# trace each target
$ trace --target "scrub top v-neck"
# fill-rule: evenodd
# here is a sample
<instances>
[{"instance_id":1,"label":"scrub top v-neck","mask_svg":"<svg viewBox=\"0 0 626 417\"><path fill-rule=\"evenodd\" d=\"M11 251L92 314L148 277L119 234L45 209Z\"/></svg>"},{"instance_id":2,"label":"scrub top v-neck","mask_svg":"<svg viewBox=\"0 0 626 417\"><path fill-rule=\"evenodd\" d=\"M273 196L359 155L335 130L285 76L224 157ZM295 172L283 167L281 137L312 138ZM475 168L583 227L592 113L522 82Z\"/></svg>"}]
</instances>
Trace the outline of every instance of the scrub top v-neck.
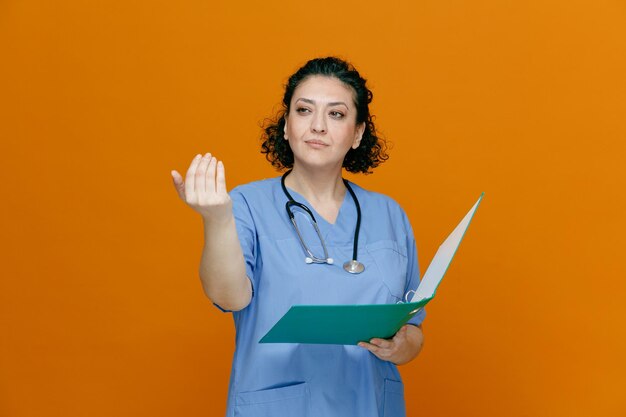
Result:
<instances>
[{"instance_id":1,"label":"scrub top v-neck","mask_svg":"<svg viewBox=\"0 0 626 417\"><path fill-rule=\"evenodd\" d=\"M352 257L356 209L353 199L346 194L334 224L328 222L297 192L289 190L295 200L308 206L313 211L334 264L306 264L304 251L285 210L286 198L278 177L239 186L230 192L237 229L246 265L246 271L253 288L252 300L246 308L233 314L236 330L236 347L233 360L227 409L227 417L268 416L401 416L405 414L402 381L395 365L379 359L366 350L357 346L293 344L258 344L261 338L294 304L358 304L395 303L403 298L407 291L416 289L419 283L419 273L413 232L404 211L391 199L381 194L366 191L355 184L351 184L361 206L362 218L357 258L365 265L365 272L356 275L346 272L341 265ZM324 252L308 215L294 209L297 223L309 248L317 255ZM420 324L425 316L423 312L410 319L409 324Z\"/></svg>"}]
</instances>

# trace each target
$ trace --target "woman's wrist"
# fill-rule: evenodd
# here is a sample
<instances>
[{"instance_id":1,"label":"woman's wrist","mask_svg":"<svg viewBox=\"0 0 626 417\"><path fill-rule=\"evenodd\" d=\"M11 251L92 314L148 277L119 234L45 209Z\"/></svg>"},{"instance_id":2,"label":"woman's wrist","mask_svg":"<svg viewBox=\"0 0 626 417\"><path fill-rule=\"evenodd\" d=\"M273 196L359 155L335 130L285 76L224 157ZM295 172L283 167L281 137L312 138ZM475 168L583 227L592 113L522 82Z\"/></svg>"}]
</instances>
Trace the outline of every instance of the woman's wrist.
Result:
<instances>
[{"instance_id":1,"label":"woman's wrist","mask_svg":"<svg viewBox=\"0 0 626 417\"><path fill-rule=\"evenodd\" d=\"M229 207L228 210L224 210L223 212L201 213L201 216L206 230L216 231L215 229L225 228L229 227L235 223L234 216L232 212L232 207Z\"/></svg>"}]
</instances>

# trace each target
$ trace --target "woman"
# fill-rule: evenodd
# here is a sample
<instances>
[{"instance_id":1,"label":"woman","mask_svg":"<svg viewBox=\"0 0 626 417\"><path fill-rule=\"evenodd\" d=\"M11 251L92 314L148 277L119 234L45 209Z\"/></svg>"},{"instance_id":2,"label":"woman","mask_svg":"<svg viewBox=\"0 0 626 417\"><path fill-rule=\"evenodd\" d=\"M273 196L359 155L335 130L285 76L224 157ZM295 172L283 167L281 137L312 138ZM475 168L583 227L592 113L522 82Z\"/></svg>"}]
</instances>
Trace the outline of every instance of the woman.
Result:
<instances>
[{"instance_id":1,"label":"woman","mask_svg":"<svg viewBox=\"0 0 626 417\"><path fill-rule=\"evenodd\" d=\"M310 60L289 79L283 99L284 110L273 124L265 129L263 151L275 167L288 170L284 176L239 186L227 194L224 165L210 154L196 156L188 169L185 181L175 170L171 174L180 197L203 217L205 240L199 273L206 295L223 310L232 312L236 327L236 344L229 391L227 416L400 416L405 414L403 387L397 367L415 358L421 349L423 338L421 326L424 314L418 314L390 340L374 339L355 346L295 344L258 344L259 339L295 304L353 304L396 303L419 284L416 249L412 229L404 212L394 201L383 195L367 191L342 179L342 170L367 173L387 158L369 112L372 95L365 81L350 64L335 57ZM287 201L294 217L295 227L285 209ZM307 205L310 214L297 203ZM317 221L318 231L313 225L313 216ZM357 255L352 254L357 242Z\"/></svg>"}]
</instances>

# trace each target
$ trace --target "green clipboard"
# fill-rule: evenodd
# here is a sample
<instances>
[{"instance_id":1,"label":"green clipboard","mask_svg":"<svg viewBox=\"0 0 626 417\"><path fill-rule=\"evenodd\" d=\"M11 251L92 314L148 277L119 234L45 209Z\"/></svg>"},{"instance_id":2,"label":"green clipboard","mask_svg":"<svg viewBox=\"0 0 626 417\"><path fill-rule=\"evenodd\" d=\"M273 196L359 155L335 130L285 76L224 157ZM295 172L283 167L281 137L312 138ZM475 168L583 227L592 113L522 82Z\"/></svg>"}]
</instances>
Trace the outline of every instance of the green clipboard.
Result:
<instances>
[{"instance_id":1,"label":"green clipboard","mask_svg":"<svg viewBox=\"0 0 626 417\"><path fill-rule=\"evenodd\" d=\"M297 305L292 307L260 341L260 343L298 343L355 345L362 341L368 341L375 337L390 338L430 300L422 300L412 303L364 305Z\"/></svg>"},{"instance_id":2,"label":"green clipboard","mask_svg":"<svg viewBox=\"0 0 626 417\"><path fill-rule=\"evenodd\" d=\"M434 297L437 288L448 268L483 197L483 193L474 205L439 248L424 275L410 302L393 304L353 305L293 305L282 318L281 318L258 343L299 343L355 345L362 341L368 341L375 337L388 339L392 337L399 329Z\"/></svg>"}]
</instances>

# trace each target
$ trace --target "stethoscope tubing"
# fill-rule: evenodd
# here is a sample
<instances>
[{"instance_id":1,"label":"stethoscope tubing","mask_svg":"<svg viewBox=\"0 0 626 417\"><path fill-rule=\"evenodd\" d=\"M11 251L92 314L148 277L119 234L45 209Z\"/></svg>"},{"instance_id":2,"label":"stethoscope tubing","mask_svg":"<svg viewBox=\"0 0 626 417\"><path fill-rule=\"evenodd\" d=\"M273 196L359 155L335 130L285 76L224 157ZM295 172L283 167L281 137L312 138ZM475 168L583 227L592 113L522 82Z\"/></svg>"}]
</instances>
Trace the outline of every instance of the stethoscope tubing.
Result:
<instances>
[{"instance_id":1,"label":"stethoscope tubing","mask_svg":"<svg viewBox=\"0 0 626 417\"><path fill-rule=\"evenodd\" d=\"M355 230L353 249L353 253L352 260L355 261L357 260L358 246L358 242L360 229L361 219L361 210L359 202L352 188L347 180L343 179L344 184L351 195L354 201L356 207L357 213L357 220Z\"/></svg>"},{"instance_id":2,"label":"stethoscope tubing","mask_svg":"<svg viewBox=\"0 0 626 417\"><path fill-rule=\"evenodd\" d=\"M326 263L333 264L333 259L328 256L328 251L324 241L321 237L321 232L314 216L310 209L305 205L292 200L291 200L286 203L286 210L295 229L301 244L308 256L306 259L306 263ZM291 206L296 206L306 211L311 217L313 221L312 223L319 238L324 252L324 258L317 258L308 247L305 243L303 237L295 220L295 216L291 210Z\"/></svg>"},{"instance_id":3,"label":"stethoscope tubing","mask_svg":"<svg viewBox=\"0 0 626 417\"><path fill-rule=\"evenodd\" d=\"M302 246L308 256L305 260L308 263L323 263L334 264L333 259L328 256L328 251L314 215L312 211L304 204L295 201L287 189L285 183L285 178L292 170L288 170L281 178L281 186L284 193L288 199L285 208ZM295 217L291 209L293 205L305 211L311 217L312 223L319 238L324 252L324 258L319 258L314 255L306 244L295 220ZM347 180L342 179L355 204L357 212L357 218L353 243L353 253L352 260L345 263L343 268L350 273L359 273L363 271L364 267L361 263L357 261L358 247L358 243L361 221L361 211L360 204L352 188Z\"/></svg>"}]
</instances>

